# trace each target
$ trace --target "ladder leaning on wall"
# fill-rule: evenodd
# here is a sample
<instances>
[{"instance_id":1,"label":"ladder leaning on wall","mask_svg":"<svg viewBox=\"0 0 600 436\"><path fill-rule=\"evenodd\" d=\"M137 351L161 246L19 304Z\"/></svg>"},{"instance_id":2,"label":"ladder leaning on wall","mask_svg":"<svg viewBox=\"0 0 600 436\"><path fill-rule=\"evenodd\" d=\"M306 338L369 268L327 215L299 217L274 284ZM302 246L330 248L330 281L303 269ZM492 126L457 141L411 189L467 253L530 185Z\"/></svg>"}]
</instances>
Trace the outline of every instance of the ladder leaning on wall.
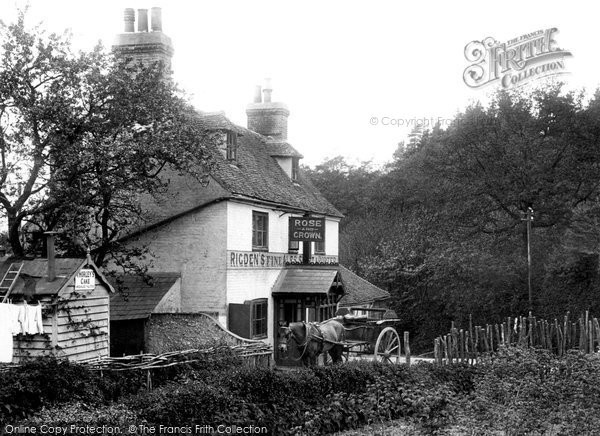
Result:
<instances>
[{"instance_id":1,"label":"ladder leaning on wall","mask_svg":"<svg viewBox=\"0 0 600 436\"><path fill-rule=\"evenodd\" d=\"M2 279L0 283L0 302L6 303L20 273L23 267L24 263L12 263Z\"/></svg>"}]
</instances>

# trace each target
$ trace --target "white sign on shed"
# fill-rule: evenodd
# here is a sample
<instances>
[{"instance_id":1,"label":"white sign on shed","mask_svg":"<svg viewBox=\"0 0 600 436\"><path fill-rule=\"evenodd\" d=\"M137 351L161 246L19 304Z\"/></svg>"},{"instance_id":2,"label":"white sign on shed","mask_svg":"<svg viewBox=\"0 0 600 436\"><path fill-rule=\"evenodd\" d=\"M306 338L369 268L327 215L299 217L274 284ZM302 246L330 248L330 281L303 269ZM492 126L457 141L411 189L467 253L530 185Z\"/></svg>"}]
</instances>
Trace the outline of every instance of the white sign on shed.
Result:
<instances>
[{"instance_id":1,"label":"white sign on shed","mask_svg":"<svg viewBox=\"0 0 600 436\"><path fill-rule=\"evenodd\" d=\"M95 275L93 270L89 269L81 269L75 277L75 290L80 291L95 290Z\"/></svg>"}]
</instances>

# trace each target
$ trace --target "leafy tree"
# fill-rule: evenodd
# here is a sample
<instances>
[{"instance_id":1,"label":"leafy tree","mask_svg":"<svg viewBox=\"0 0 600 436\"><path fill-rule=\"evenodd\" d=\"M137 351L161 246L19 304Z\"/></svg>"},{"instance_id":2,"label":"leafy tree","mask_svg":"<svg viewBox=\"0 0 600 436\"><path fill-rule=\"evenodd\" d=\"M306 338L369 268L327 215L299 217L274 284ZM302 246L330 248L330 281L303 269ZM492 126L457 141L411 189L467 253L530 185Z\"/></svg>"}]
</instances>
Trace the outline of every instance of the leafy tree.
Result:
<instances>
[{"instance_id":1,"label":"leafy tree","mask_svg":"<svg viewBox=\"0 0 600 436\"><path fill-rule=\"evenodd\" d=\"M71 254L80 254L87 247L92 249L97 263L103 264L109 255L119 259L118 240L124 230L143 220L143 210L135 198L160 192L169 182L162 174L169 171L189 174L203 183L211 165L211 150L215 138L207 132L193 109L180 95L160 64L147 66L116 58L99 46L90 53L73 54L67 36L48 35L38 28L27 30L23 11L15 24L1 27L2 46L0 80L0 153L1 159L0 202L7 213L9 240L15 255L23 255L25 251L18 233L25 219L42 230L60 230L62 248ZM141 253L126 253L124 260Z\"/></svg>"},{"instance_id":2,"label":"leafy tree","mask_svg":"<svg viewBox=\"0 0 600 436\"><path fill-rule=\"evenodd\" d=\"M535 211L534 228L568 225L573 208L594 198L598 191L600 176L600 138L597 134L598 121L589 116L582 103L583 94L563 93L560 84L549 88L529 93L500 92L487 109L478 104L470 107L456 118L448 130L439 135L432 136L424 146L426 174L437 178L445 191L445 198L459 206L452 211L455 221L477 232L494 233L514 230L521 227L521 219L529 206Z\"/></svg>"},{"instance_id":3,"label":"leafy tree","mask_svg":"<svg viewBox=\"0 0 600 436\"><path fill-rule=\"evenodd\" d=\"M370 212L374 204L374 181L378 179L380 171L372 168L371 162L363 162L358 166L348 163L341 155L327 160L312 169L304 167L304 170L318 189L327 198L343 213L353 217L362 216Z\"/></svg>"}]
</instances>

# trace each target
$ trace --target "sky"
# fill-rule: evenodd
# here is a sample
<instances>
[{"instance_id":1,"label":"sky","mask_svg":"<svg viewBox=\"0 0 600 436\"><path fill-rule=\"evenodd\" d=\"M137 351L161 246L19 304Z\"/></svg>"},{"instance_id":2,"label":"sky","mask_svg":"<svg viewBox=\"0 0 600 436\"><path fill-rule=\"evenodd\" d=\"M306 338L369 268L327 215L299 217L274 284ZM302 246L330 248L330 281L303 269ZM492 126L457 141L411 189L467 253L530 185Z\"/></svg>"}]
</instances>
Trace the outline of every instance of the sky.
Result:
<instances>
[{"instance_id":1,"label":"sky","mask_svg":"<svg viewBox=\"0 0 600 436\"><path fill-rule=\"evenodd\" d=\"M222 110L235 123L246 127L246 107L252 100L255 87L268 77L272 80L274 101L284 102L290 110L287 140L305 156L302 163L310 166L339 155L354 163L369 161L380 164L391 160L394 151L416 123L428 125L437 120L443 125L470 103L485 99L500 86L493 84L477 89L468 88L463 79L463 72L470 64L465 58L465 45L489 37L505 42L541 29L556 28L555 44L573 54L564 61L567 74L560 77L571 87L595 90L600 84L597 37L595 33L600 6L582 1L505 1L501 2L461 1L323 1L227 0L217 1L105 0L100 2L83 0L30 0L30 23L42 22L45 28L56 33L71 28L74 46L79 49L91 49L99 40L111 47L116 34L123 32L123 8L162 8L163 32L172 39L175 51L172 64L175 78L198 109L208 111ZM26 3L20 0L0 0L0 17L6 22L14 19L16 8Z\"/></svg>"}]
</instances>

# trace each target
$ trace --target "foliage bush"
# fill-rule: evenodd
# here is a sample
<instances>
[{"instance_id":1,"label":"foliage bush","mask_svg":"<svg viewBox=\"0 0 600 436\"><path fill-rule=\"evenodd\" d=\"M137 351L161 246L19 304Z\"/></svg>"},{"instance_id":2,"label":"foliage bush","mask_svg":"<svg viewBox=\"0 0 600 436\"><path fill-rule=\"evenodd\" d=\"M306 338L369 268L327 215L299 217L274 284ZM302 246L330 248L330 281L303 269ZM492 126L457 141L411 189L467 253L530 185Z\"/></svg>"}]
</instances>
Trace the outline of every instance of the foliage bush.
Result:
<instances>
[{"instance_id":1,"label":"foliage bush","mask_svg":"<svg viewBox=\"0 0 600 436\"><path fill-rule=\"evenodd\" d=\"M341 365L284 371L267 368L243 368L227 358L204 364L192 362L188 368L169 375L152 391L142 390L121 399L119 404L109 402L116 384L137 381L133 377L118 379L111 375L101 378L77 365L58 361L30 362L27 371L2 373L0 387L0 401L11 406L1 417L21 417L38 409L36 414L22 422L32 425L44 423L64 426L73 424L116 425L146 424L179 426L210 425L266 426L272 435L325 434L396 419L408 420L427 434L455 434L462 431L469 434L597 434L600 427L600 355L584 355L573 352L561 358L544 350L513 348L503 348L497 353L482 358L477 366L455 364L446 366L422 363L411 366L356 362ZM134 390L122 386L122 391Z\"/></svg>"},{"instance_id":2,"label":"foliage bush","mask_svg":"<svg viewBox=\"0 0 600 436\"><path fill-rule=\"evenodd\" d=\"M461 367L454 372L425 364L416 365L410 368L403 365L385 365L370 363L353 362L342 365L282 372L267 368L242 369L222 373L220 378L207 381L199 380L168 384L152 392L144 393L131 399L130 407L139 411L141 417L156 425L192 425L199 424L216 426L226 424L266 426L274 435L321 434L401 417L408 417L432 426L439 425L447 419L447 405L456 394L469 389L468 374L474 374L473 368Z\"/></svg>"},{"instance_id":3,"label":"foliage bush","mask_svg":"<svg viewBox=\"0 0 600 436\"><path fill-rule=\"evenodd\" d=\"M44 407L33 417L24 420L18 425L39 427L42 425L46 425L50 427L67 426L75 425L78 426L88 426L99 427L104 425L113 427L118 425L123 431L131 425L142 425L146 422L139 417L137 413L123 404L118 404L114 403L109 405L95 406L81 402L77 402L59 405L49 408Z\"/></svg>"},{"instance_id":4,"label":"foliage bush","mask_svg":"<svg viewBox=\"0 0 600 436\"><path fill-rule=\"evenodd\" d=\"M0 422L20 419L30 416L44 407L48 409L63 403L76 402L91 405L105 404L118 401L127 396L134 395L147 387L147 372L138 370L126 371L92 371L87 366L64 360L59 360L51 357L28 360L21 365L6 371L0 372ZM199 354L187 355L191 362L166 368L152 370L152 386L162 386L173 380L207 378L226 369L239 367L241 359L228 349L223 349L211 354Z\"/></svg>"},{"instance_id":5,"label":"foliage bush","mask_svg":"<svg viewBox=\"0 0 600 436\"><path fill-rule=\"evenodd\" d=\"M29 361L20 366L5 372L0 372L0 421L24 417L46 405L82 400L93 402L100 401L102 394L99 385L94 382L97 376L80 365L66 361L57 360L53 358L43 358Z\"/></svg>"},{"instance_id":6,"label":"foliage bush","mask_svg":"<svg viewBox=\"0 0 600 436\"><path fill-rule=\"evenodd\" d=\"M461 420L477 434L488 434L496 431L508 434L598 434L600 427L600 358L598 354L586 355L574 352L563 357L559 357L545 350L513 348L506 348L483 360L479 367L479 373L475 376L473 396L464 398L462 406L467 412Z\"/></svg>"}]
</instances>

